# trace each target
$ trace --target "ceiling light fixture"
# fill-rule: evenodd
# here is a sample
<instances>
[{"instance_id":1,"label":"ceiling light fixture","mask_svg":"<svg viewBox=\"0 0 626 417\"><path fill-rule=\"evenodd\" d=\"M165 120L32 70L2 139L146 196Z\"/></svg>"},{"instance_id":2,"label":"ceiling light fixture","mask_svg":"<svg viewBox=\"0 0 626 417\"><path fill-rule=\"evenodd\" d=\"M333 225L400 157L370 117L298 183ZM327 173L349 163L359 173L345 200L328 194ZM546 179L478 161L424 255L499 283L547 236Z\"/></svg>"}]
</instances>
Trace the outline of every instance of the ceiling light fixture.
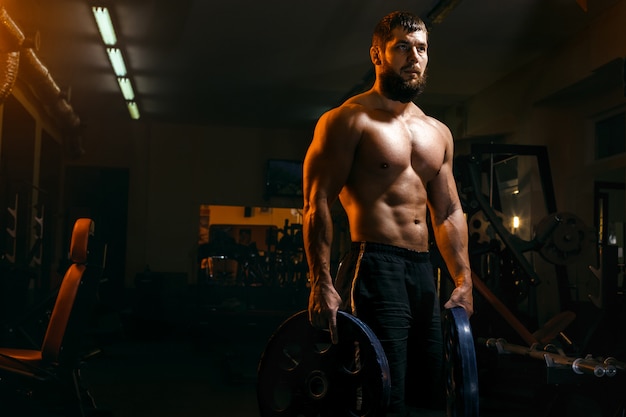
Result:
<instances>
[{"instance_id":1,"label":"ceiling light fixture","mask_svg":"<svg viewBox=\"0 0 626 417\"><path fill-rule=\"evenodd\" d=\"M115 75L119 77L124 77L127 75L127 71L125 63L121 52L119 48L107 48L107 52L112 66L114 71Z\"/></svg>"},{"instance_id":2,"label":"ceiling light fixture","mask_svg":"<svg viewBox=\"0 0 626 417\"><path fill-rule=\"evenodd\" d=\"M136 120L140 118L140 115L139 110L137 104L133 101L127 101L127 107L130 115L132 119Z\"/></svg>"},{"instance_id":3,"label":"ceiling light fixture","mask_svg":"<svg viewBox=\"0 0 626 417\"><path fill-rule=\"evenodd\" d=\"M121 91L126 103L131 118L135 120L140 118L139 108L135 100L135 94L128 73L121 49L117 45L118 40L116 35L110 13L106 7L93 6L92 9L102 40L106 47L106 51L115 74Z\"/></svg>"},{"instance_id":4,"label":"ceiling light fixture","mask_svg":"<svg viewBox=\"0 0 626 417\"><path fill-rule=\"evenodd\" d=\"M117 80L125 100L130 101L134 100L135 97L131 82L128 78L124 77L118 77Z\"/></svg>"},{"instance_id":5,"label":"ceiling light fixture","mask_svg":"<svg viewBox=\"0 0 626 417\"><path fill-rule=\"evenodd\" d=\"M106 45L111 46L117 44L117 39L112 23L107 7L91 7L100 33L103 41Z\"/></svg>"}]
</instances>

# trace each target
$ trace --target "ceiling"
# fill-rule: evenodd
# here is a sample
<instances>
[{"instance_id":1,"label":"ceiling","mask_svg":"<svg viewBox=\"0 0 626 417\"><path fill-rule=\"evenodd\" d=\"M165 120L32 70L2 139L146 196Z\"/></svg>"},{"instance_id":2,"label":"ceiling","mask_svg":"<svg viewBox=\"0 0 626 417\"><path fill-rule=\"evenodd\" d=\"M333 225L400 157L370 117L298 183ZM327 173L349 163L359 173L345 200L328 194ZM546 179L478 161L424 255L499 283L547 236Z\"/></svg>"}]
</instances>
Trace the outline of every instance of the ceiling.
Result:
<instances>
[{"instance_id":1,"label":"ceiling","mask_svg":"<svg viewBox=\"0 0 626 417\"><path fill-rule=\"evenodd\" d=\"M84 122L100 117L129 118L120 92L95 25L90 6L103 5L109 7L138 101L142 120L204 125L213 124L262 127L310 126L323 111L340 103L347 95L369 86L371 69L368 52L373 27L382 16L391 10L410 10L422 16L430 25L429 78L425 93L416 101L428 112L436 113L441 109L460 102L582 29L597 15L620 0L588 0L586 12L578 0L452 0L453 7L440 23L433 22L427 17L441 3L435 0L320 0L314 1L274 0L264 2L241 0L0 0L10 16L28 37L39 32L40 46L36 53L60 88L68 92L71 105Z\"/></svg>"}]
</instances>

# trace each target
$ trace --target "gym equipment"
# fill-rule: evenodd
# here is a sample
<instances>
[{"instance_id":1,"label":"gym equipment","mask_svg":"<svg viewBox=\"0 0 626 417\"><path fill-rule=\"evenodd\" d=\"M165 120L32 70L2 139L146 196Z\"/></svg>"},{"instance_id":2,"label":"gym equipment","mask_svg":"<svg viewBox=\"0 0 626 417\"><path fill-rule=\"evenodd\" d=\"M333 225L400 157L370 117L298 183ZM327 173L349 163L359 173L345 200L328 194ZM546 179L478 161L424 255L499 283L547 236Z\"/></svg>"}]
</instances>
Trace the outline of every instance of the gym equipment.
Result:
<instances>
[{"instance_id":1,"label":"gym equipment","mask_svg":"<svg viewBox=\"0 0 626 417\"><path fill-rule=\"evenodd\" d=\"M280 416L359 416L377 417L383 416L389 401L390 389L389 371L386 357L380 343L369 327L357 318L344 312L338 312L337 319L339 344L331 344L329 332L313 328L309 323L307 311L300 311L285 321L271 337L261 358L258 369L257 396L261 417Z\"/></svg>"},{"instance_id":2,"label":"gym equipment","mask_svg":"<svg viewBox=\"0 0 626 417\"><path fill-rule=\"evenodd\" d=\"M494 309L529 346L540 342L547 343L554 339L558 335L562 335L562 331L573 322L576 316L572 311L563 311L554 316L539 329L532 334L509 309L489 288L476 273L472 271L472 280L474 288L489 302Z\"/></svg>"},{"instance_id":3,"label":"gym equipment","mask_svg":"<svg viewBox=\"0 0 626 417\"><path fill-rule=\"evenodd\" d=\"M446 368L446 405L448 417L478 417L479 410L478 378L474 342L469 321L466 311L461 307L455 307L444 312L444 357Z\"/></svg>"},{"instance_id":4,"label":"gym equipment","mask_svg":"<svg viewBox=\"0 0 626 417\"><path fill-rule=\"evenodd\" d=\"M605 358L588 355L581 357L575 357L567 355L560 349L553 345L548 345L542 346L537 344L530 347L526 347L510 343L503 339L499 339L491 338L487 339L479 338L478 342L486 347L497 350L498 354L516 354L545 361L548 371L548 382L553 384L568 382L576 382L576 375L589 375L598 378L606 376L610 378L615 377L619 371L624 371L626 368L626 363L618 360L612 357ZM567 379L563 377L562 371L572 370ZM554 376L558 374L558 379Z\"/></svg>"},{"instance_id":5,"label":"gym equipment","mask_svg":"<svg viewBox=\"0 0 626 417\"><path fill-rule=\"evenodd\" d=\"M384 417L389 401L391 383L386 356L379 341L369 327L357 318L345 312L337 312L339 344L331 344L329 332L313 328L309 323L307 311L300 311L285 321L271 337L262 355L258 369L257 396L261 417L340 416ZM479 406L477 368L473 340L468 317L463 308L456 307L444 313L444 335L447 378L446 383L448 417L477 417Z\"/></svg>"},{"instance_id":6,"label":"gym equipment","mask_svg":"<svg viewBox=\"0 0 626 417\"><path fill-rule=\"evenodd\" d=\"M571 282L568 276L570 266L592 253L595 236L593 228L589 228L574 214L557 210L547 150L542 146L492 144L473 144L471 155L458 158L457 168L463 171L456 176L462 181L459 189L462 202L468 213L468 228L470 232L469 251L475 289L482 295L477 300L476 310L481 310L481 301L487 301L496 311L530 347L535 342L548 343L551 337L558 336L574 319ZM537 304L537 292L542 291L539 270L543 274L551 273L547 264L553 264L561 312L550 320L550 326L545 326L534 333L528 331L520 318L531 324L541 316L539 309L545 307ZM528 223L524 234L516 229L512 221L514 213L526 212L526 218L543 215L542 219L534 227L532 238L522 238L530 235L531 227ZM482 321L479 317L474 323L475 328L484 331L493 330L493 320ZM541 256L542 268L535 269L533 252ZM523 203L518 197L512 198L521 191L526 194Z\"/></svg>"},{"instance_id":7,"label":"gym equipment","mask_svg":"<svg viewBox=\"0 0 626 417\"><path fill-rule=\"evenodd\" d=\"M58 293L41 346L37 349L31 349L12 347L0 347L0 382L15 393L22 393L26 400L61 401L60 406L70 408L63 415L84 416L86 407L95 408L90 393L81 385L80 368L83 357L82 352L82 336L90 318L90 313L96 302L98 287L103 270L99 265L87 263L89 236L93 234L94 224L91 219L81 218L75 222L70 245L70 258L72 263L65 274ZM1 414L7 405L3 402L0 410Z\"/></svg>"},{"instance_id":8,"label":"gym equipment","mask_svg":"<svg viewBox=\"0 0 626 417\"><path fill-rule=\"evenodd\" d=\"M584 251L595 243L595 232L593 228L588 228L579 217L571 213L565 212L559 212L552 216L548 216L540 221L536 227L536 236L546 236L545 240L541 246L539 252L547 261L557 265L570 264L576 261Z\"/></svg>"}]
</instances>

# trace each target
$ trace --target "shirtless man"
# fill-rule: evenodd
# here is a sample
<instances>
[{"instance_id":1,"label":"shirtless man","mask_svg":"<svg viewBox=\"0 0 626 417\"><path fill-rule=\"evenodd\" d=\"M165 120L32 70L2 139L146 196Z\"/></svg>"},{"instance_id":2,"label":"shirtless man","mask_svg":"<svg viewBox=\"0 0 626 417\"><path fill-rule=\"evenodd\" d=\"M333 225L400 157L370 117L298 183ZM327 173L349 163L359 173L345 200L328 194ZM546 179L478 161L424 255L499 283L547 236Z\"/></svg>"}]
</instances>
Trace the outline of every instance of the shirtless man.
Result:
<instances>
[{"instance_id":1,"label":"shirtless man","mask_svg":"<svg viewBox=\"0 0 626 417\"><path fill-rule=\"evenodd\" d=\"M351 312L370 326L382 343L390 366L391 396L390 413L405 413L405 386L407 400L419 392L410 385L411 365L433 365L432 378L439 377L442 361L442 341L439 302L429 257L428 208L437 246L456 285L444 307L462 306L470 316L473 312L472 283L467 249L468 233L453 174L453 141L451 133L444 124L428 116L411 101L422 91L426 76L428 36L424 23L411 13L394 12L382 19L375 29L369 54L377 77L371 90L355 96L320 117L304 162L304 244L310 271L309 319L314 328L329 329L333 342L337 343L336 315L339 309ZM347 214L353 243L350 253L343 259L335 281L329 269L332 234L331 207L338 197ZM422 387L428 377L421 371Z\"/></svg>"}]
</instances>

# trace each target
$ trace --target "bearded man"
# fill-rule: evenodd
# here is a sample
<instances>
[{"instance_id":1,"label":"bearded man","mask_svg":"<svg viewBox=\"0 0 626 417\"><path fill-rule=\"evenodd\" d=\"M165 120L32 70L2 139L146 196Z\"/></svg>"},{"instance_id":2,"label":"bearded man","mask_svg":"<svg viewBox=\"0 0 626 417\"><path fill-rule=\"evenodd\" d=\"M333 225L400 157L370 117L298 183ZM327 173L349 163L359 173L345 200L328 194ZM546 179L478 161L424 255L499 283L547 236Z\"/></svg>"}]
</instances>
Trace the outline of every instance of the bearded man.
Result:
<instances>
[{"instance_id":1,"label":"bearded man","mask_svg":"<svg viewBox=\"0 0 626 417\"><path fill-rule=\"evenodd\" d=\"M303 235L310 275L309 320L314 327L329 330L333 343L337 343L336 315L339 309L352 313L372 328L383 347L390 366L391 400L388 415L406 416L410 400L416 398L424 386L436 387L435 393L421 392L428 398L443 397L442 370L443 346L440 313L440 302L429 254L429 215L435 240L456 287L443 307L462 306L470 316L473 312L472 283L467 245L468 239L467 226L453 175L453 140L450 130L441 122L425 114L413 101L424 88L428 58L428 35L426 26L420 18L409 12L393 12L382 19L374 30L370 54L376 76L373 87L323 114L319 120L304 161L304 210ZM330 270L330 256L333 232L332 228L331 207L338 197L347 215L352 243L334 279Z\"/></svg>"}]
</instances>

